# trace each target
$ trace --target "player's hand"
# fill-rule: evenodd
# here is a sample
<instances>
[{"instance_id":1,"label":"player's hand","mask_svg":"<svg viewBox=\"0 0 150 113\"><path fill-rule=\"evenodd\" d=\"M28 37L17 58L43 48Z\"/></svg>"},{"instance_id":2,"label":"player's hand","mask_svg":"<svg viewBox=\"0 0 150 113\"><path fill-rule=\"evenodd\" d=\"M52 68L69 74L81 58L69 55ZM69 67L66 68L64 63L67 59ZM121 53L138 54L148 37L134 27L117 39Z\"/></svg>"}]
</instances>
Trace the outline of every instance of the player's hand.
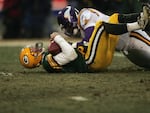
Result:
<instances>
[{"instance_id":1,"label":"player's hand","mask_svg":"<svg viewBox=\"0 0 150 113\"><path fill-rule=\"evenodd\" d=\"M54 33L50 34L50 41L53 41L56 36L60 34L56 32L52 32Z\"/></svg>"}]
</instances>

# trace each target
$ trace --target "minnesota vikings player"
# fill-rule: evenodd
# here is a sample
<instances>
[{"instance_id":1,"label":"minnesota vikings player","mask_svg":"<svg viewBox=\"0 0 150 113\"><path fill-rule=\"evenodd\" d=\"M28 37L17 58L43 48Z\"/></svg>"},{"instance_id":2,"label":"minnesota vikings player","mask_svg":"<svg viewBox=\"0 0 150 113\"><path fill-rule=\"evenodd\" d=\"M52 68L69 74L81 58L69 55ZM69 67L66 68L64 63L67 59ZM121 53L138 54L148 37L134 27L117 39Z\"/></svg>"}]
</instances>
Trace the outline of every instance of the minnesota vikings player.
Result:
<instances>
[{"instance_id":1,"label":"minnesota vikings player","mask_svg":"<svg viewBox=\"0 0 150 113\"><path fill-rule=\"evenodd\" d=\"M68 6L62 10L58 13L58 23L65 32L65 33L70 35L74 34L74 30L76 29L80 30L83 36L83 38L81 42L77 42L72 45L74 48L78 48L81 53L85 56L86 62L88 64L93 64L90 66L93 70L97 70L106 68L111 63L113 54L116 48L117 43L118 43L117 50L119 50L123 51L124 55L128 57L132 62L138 65L146 68L150 68L150 65L146 63L142 64L140 59L140 63L139 61L139 57L147 62L150 60L150 53L149 49L150 40L149 36L146 31L142 31L147 29L147 25L149 18L149 8L146 6L143 7L143 11L139 14L129 14L127 15L115 13L113 15L109 16L102 13L94 9L90 8L85 8L83 9L79 12L77 9L70 6ZM121 27L114 28L114 24L119 24L117 23L121 23L123 24L118 25ZM127 29L123 23L127 23L131 23L133 24L128 24ZM123 31L130 31L125 36L120 34L122 34L126 33ZM108 22L113 24L112 25L111 27L107 25ZM136 22L138 17L140 17L140 21ZM122 37L120 42L119 37L117 36ZM130 49L134 46L134 49ZM142 30L137 30L137 29L141 29ZM123 41L121 40L124 39ZM119 39L119 44L118 42Z\"/></svg>"},{"instance_id":2,"label":"minnesota vikings player","mask_svg":"<svg viewBox=\"0 0 150 113\"><path fill-rule=\"evenodd\" d=\"M143 67L147 69L150 69L150 64L147 62L150 62L150 27L148 24L147 27L143 30L137 30L121 35L118 42L116 49L116 50L121 51L122 51L125 56L132 62L137 65L141 67ZM150 14L149 9L150 5L146 3L147 7L144 7L146 8L142 10L144 11L145 10L147 12L144 12ZM125 22L127 21L122 21Z\"/></svg>"},{"instance_id":3,"label":"minnesota vikings player","mask_svg":"<svg viewBox=\"0 0 150 113\"><path fill-rule=\"evenodd\" d=\"M61 50L61 52L55 55L54 55L48 51L46 53L41 46L40 49L38 45L34 47L32 46L23 48L20 53L20 62L24 67L29 68L34 68L43 65L44 69L48 71L49 72L89 72L94 71L94 72L102 70L107 68L111 63L115 49L117 41L118 41L118 35L138 29L143 29L148 26L146 25L150 22L147 22L147 21L149 17L144 13L142 19L141 16L138 22L130 23L125 23L119 24L118 21L118 14L114 14L110 16L108 22L103 21L99 20L95 24L93 32L89 40L88 45L86 49L88 50L82 52L82 48L83 50L85 46L81 46L81 48L75 49L68 43L64 39L62 36L57 33L52 33L50 36L50 40L54 41L60 46Z\"/></svg>"}]
</instances>

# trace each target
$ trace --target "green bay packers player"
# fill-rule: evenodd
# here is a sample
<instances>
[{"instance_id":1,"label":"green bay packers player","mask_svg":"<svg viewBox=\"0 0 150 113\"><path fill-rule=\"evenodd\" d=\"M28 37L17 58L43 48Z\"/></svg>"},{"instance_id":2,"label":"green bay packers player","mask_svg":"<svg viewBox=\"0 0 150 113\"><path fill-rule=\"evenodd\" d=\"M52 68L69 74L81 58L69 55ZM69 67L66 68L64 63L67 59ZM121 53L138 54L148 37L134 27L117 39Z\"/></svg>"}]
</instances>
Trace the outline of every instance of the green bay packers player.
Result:
<instances>
[{"instance_id":1,"label":"green bay packers player","mask_svg":"<svg viewBox=\"0 0 150 113\"><path fill-rule=\"evenodd\" d=\"M46 71L51 73L56 72L79 72L81 73L88 72L87 68L88 69L84 59L82 55L75 49L61 36L57 33L55 32L50 35L51 37L51 41L55 41L60 47L61 48L61 52L55 55L54 55L48 51L44 51L46 50L43 48L41 43L37 43L36 46L31 46L25 47L21 50L19 58L20 60L20 62L24 67L32 69L33 68L39 67L41 64Z\"/></svg>"},{"instance_id":2,"label":"green bay packers player","mask_svg":"<svg viewBox=\"0 0 150 113\"><path fill-rule=\"evenodd\" d=\"M107 68L111 63L115 49L119 39L118 35L124 34L124 33L139 29L145 29L146 26L148 21L149 16L148 18L147 12L142 12L139 14L121 15L117 13L114 14L110 16L108 16L94 9L90 8L85 8L83 9L79 12L77 9L70 6L68 6L58 13L58 22L61 27L65 32L65 34L74 34L74 31L79 28L83 37L82 41L73 44L73 47L78 48L80 52L84 55L86 62L91 70L96 71L102 70ZM138 17L140 17L140 21L136 22ZM128 22L132 22L133 23L124 24ZM144 9L144 11L148 11L145 8Z\"/></svg>"}]
</instances>

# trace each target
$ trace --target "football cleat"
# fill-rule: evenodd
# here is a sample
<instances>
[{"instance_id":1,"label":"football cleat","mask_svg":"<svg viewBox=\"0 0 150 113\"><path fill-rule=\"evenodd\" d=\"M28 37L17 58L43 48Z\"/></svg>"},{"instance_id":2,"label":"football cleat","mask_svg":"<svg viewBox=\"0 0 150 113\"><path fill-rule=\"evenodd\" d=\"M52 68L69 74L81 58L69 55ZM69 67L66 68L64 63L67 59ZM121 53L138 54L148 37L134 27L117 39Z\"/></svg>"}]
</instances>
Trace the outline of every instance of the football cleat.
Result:
<instances>
[{"instance_id":1,"label":"football cleat","mask_svg":"<svg viewBox=\"0 0 150 113\"><path fill-rule=\"evenodd\" d=\"M143 8L143 13L138 20L138 22L140 26L144 31L146 27L149 26L150 22L150 4L146 4L148 5L144 5Z\"/></svg>"},{"instance_id":2,"label":"football cleat","mask_svg":"<svg viewBox=\"0 0 150 113\"><path fill-rule=\"evenodd\" d=\"M137 19L139 25L142 30L144 30L148 23L148 18L149 18L146 6L144 6L143 9L143 13L140 13L142 14L138 17L138 21Z\"/></svg>"}]
</instances>

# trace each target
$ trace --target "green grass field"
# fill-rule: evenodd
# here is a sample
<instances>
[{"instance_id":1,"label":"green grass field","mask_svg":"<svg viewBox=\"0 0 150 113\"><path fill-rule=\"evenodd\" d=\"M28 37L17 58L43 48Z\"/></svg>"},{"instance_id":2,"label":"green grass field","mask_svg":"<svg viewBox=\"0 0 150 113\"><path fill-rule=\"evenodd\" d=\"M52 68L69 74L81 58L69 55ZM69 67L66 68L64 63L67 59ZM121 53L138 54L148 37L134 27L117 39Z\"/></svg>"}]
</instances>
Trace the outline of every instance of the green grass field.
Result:
<instances>
[{"instance_id":1,"label":"green grass field","mask_svg":"<svg viewBox=\"0 0 150 113\"><path fill-rule=\"evenodd\" d=\"M97 73L89 73L81 74L77 73L53 74L48 73L44 71L41 67L31 70L26 69L21 66L19 62L19 55L20 47L0 47L0 113L150 113L150 71L142 69L129 62L126 58L122 56L115 55L111 66L105 71Z\"/></svg>"}]
</instances>

